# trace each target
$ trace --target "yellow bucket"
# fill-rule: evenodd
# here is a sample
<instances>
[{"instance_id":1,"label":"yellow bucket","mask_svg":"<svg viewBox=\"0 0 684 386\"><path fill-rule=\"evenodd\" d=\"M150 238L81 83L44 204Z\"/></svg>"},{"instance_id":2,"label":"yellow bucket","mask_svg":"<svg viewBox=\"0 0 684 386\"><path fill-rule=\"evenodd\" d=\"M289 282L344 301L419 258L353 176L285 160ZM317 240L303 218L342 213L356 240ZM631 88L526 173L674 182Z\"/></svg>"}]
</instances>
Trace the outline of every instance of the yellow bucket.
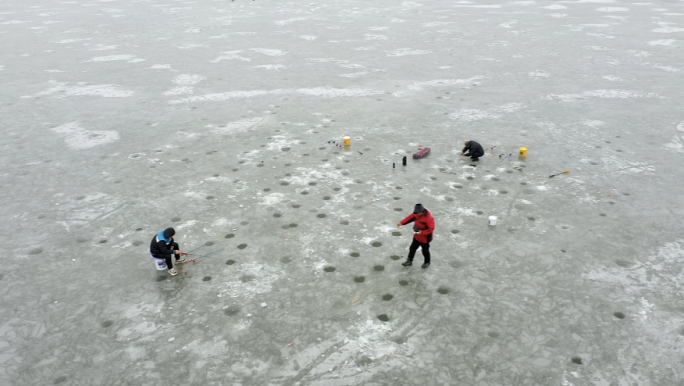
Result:
<instances>
[{"instance_id":1,"label":"yellow bucket","mask_svg":"<svg viewBox=\"0 0 684 386\"><path fill-rule=\"evenodd\" d=\"M522 157L526 157L527 151L528 149L525 147L520 147L519 152L519 156Z\"/></svg>"},{"instance_id":2,"label":"yellow bucket","mask_svg":"<svg viewBox=\"0 0 684 386\"><path fill-rule=\"evenodd\" d=\"M344 136L346 137L343 137L344 144L345 146L349 146L351 141L351 138L348 136Z\"/></svg>"}]
</instances>

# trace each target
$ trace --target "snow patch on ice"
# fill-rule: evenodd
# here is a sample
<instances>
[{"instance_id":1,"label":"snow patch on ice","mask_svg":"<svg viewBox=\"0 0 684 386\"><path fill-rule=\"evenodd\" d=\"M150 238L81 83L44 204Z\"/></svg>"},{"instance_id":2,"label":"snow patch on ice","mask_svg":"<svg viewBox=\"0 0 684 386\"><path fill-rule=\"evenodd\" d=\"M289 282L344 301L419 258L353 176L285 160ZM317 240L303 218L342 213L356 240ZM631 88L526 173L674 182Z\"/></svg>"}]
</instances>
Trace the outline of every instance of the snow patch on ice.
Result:
<instances>
[{"instance_id":1,"label":"snow patch on ice","mask_svg":"<svg viewBox=\"0 0 684 386\"><path fill-rule=\"evenodd\" d=\"M233 134L239 132L245 131L263 122L267 118L263 117L254 117L252 118L246 118L228 123L224 125L207 125L206 127L213 129L213 131L223 134Z\"/></svg>"},{"instance_id":2,"label":"snow patch on ice","mask_svg":"<svg viewBox=\"0 0 684 386\"><path fill-rule=\"evenodd\" d=\"M287 52L282 50L276 49L256 48L252 48L251 51L254 51L265 55L272 56L283 56L287 54Z\"/></svg>"},{"instance_id":3,"label":"snow patch on ice","mask_svg":"<svg viewBox=\"0 0 684 386\"><path fill-rule=\"evenodd\" d=\"M247 61L248 63L252 59L243 57L236 54L238 54L244 51L242 50L235 50L233 51L229 51L221 53L224 55L217 57L216 59L209 61L212 63L217 63L221 61L228 60L234 60Z\"/></svg>"},{"instance_id":4,"label":"snow patch on ice","mask_svg":"<svg viewBox=\"0 0 684 386\"><path fill-rule=\"evenodd\" d=\"M57 44L62 44L75 43L75 42L91 40L92 39L86 38L81 38L77 39L64 39L59 41L53 42Z\"/></svg>"},{"instance_id":5,"label":"snow patch on ice","mask_svg":"<svg viewBox=\"0 0 684 386\"><path fill-rule=\"evenodd\" d=\"M580 123L584 124L583 125L595 128L605 125L605 122L598 120L586 120Z\"/></svg>"},{"instance_id":6,"label":"snow patch on ice","mask_svg":"<svg viewBox=\"0 0 684 386\"><path fill-rule=\"evenodd\" d=\"M358 97L384 94L385 91L364 89L344 89L321 87L315 88L293 89L280 89L265 91L258 90L250 91L235 91L210 94L182 99L169 101L170 104L179 104L191 102L206 101L223 101L238 98L249 98L270 95L295 95L326 98L349 97Z\"/></svg>"},{"instance_id":7,"label":"snow patch on ice","mask_svg":"<svg viewBox=\"0 0 684 386\"><path fill-rule=\"evenodd\" d=\"M50 129L53 131L63 136L65 142L70 148L78 150L88 149L94 147L117 141L120 137L118 131L90 131L80 127L79 122L72 122Z\"/></svg>"},{"instance_id":8,"label":"snow patch on ice","mask_svg":"<svg viewBox=\"0 0 684 386\"><path fill-rule=\"evenodd\" d=\"M148 68L151 69L165 69L172 70L171 65L169 64L157 64L150 67Z\"/></svg>"},{"instance_id":9,"label":"snow patch on ice","mask_svg":"<svg viewBox=\"0 0 684 386\"><path fill-rule=\"evenodd\" d=\"M660 28L657 28L652 30L653 32L664 33L669 33L684 32L684 28L671 27L670 25L674 23L664 22L659 22Z\"/></svg>"},{"instance_id":10,"label":"snow patch on ice","mask_svg":"<svg viewBox=\"0 0 684 386\"><path fill-rule=\"evenodd\" d=\"M253 299L257 295L271 292L273 284L278 280L281 271L275 267L267 265L255 263L244 263L237 266L237 269L231 269L231 272L226 281L219 286L218 291L221 296L225 296L233 298L238 298L242 301Z\"/></svg>"},{"instance_id":11,"label":"snow patch on ice","mask_svg":"<svg viewBox=\"0 0 684 386\"><path fill-rule=\"evenodd\" d=\"M657 98L664 99L664 98L655 93L644 93L636 91L618 90L593 90L578 94L563 94L559 95L555 94L550 94L544 98L548 100L557 100L563 102L570 102L592 98L616 99L639 98Z\"/></svg>"},{"instance_id":12,"label":"snow patch on ice","mask_svg":"<svg viewBox=\"0 0 684 386\"><path fill-rule=\"evenodd\" d=\"M172 82L176 84L185 86L194 85L206 79L206 77L204 76L192 74L180 74L173 79Z\"/></svg>"},{"instance_id":13,"label":"snow patch on ice","mask_svg":"<svg viewBox=\"0 0 684 386\"><path fill-rule=\"evenodd\" d=\"M67 83L61 83L54 81L50 81L55 87L38 93L33 96L23 96L20 98L28 98L45 96L57 93L59 94L55 98L64 98L74 96L90 96L113 97L117 98L126 97L133 95L132 91L119 90L117 85L108 84L100 85L90 85L84 82L77 83L77 86L67 86Z\"/></svg>"},{"instance_id":14,"label":"snow patch on ice","mask_svg":"<svg viewBox=\"0 0 684 386\"><path fill-rule=\"evenodd\" d=\"M448 115L451 119L463 122L469 122L486 119L496 119L501 117L502 113L511 113L526 108L522 103L511 103L504 105L487 110L467 109L462 109Z\"/></svg>"},{"instance_id":15,"label":"snow patch on ice","mask_svg":"<svg viewBox=\"0 0 684 386\"><path fill-rule=\"evenodd\" d=\"M268 65L258 65L253 67L255 68L259 68L269 70L273 70L278 71L286 68L286 66L282 65L275 65L272 64Z\"/></svg>"},{"instance_id":16,"label":"snow patch on ice","mask_svg":"<svg viewBox=\"0 0 684 386\"><path fill-rule=\"evenodd\" d=\"M391 51L386 51L387 53L386 57L398 57L403 56L422 55L429 54L433 52L429 50L420 50L405 48L400 48L402 49L398 49Z\"/></svg>"},{"instance_id":17,"label":"snow patch on ice","mask_svg":"<svg viewBox=\"0 0 684 386\"><path fill-rule=\"evenodd\" d=\"M475 83L483 78L482 76L476 76L471 78L463 79L439 79L430 81L420 82L415 82L407 86L407 89L393 93L392 95L396 97L401 97L409 95L413 93L421 91L427 88L450 86L467 84L471 84Z\"/></svg>"},{"instance_id":18,"label":"snow patch on ice","mask_svg":"<svg viewBox=\"0 0 684 386\"><path fill-rule=\"evenodd\" d=\"M601 78L611 81L622 81L622 78L616 76L610 75L606 75L608 76L604 76Z\"/></svg>"},{"instance_id":19,"label":"snow patch on ice","mask_svg":"<svg viewBox=\"0 0 684 386\"><path fill-rule=\"evenodd\" d=\"M292 23L296 21L300 21L309 20L309 18L301 17L297 17L299 18L294 18L278 21L273 22L278 25L284 25Z\"/></svg>"},{"instance_id":20,"label":"snow patch on ice","mask_svg":"<svg viewBox=\"0 0 684 386\"><path fill-rule=\"evenodd\" d=\"M671 66L656 64L652 67L659 69L670 72L678 72L681 70L679 69Z\"/></svg>"},{"instance_id":21,"label":"snow patch on ice","mask_svg":"<svg viewBox=\"0 0 684 386\"><path fill-rule=\"evenodd\" d=\"M96 57L86 61L83 63L92 62L98 62L119 61L127 61L127 63L136 63L141 62L146 60L138 58L133 55L112 55L106 56Z\"/></svg>"},{"instance_id":22,"label":"snow patch on ice","mask_svg":"<svg viewBox=\"0 0 684 386\"><path fill-rule=\"evenodd\" d=\"M667 46L674 47L674 45L677 40L673 39L663 39L659 40L648 41L649 46Z\"/></svg>"},{"instance_id":23,"label":"snow patch on ice","mask_svg":"<svg viewBox=\"0 0 684 386\"><path fill-rule=\"evenodd\" d=\"M267 196L261 198L261 202L258 204L269 206L274 206L284 201L286 199L285 198L284 194L280 193L272 193L268 195L265 195Z\"/></svg>"},{"instance_id":24,"label":"snow patch on ice","mask_svg":"<svg viewBox=\"0 0 684 386\"><path fill-rule=\"evenodd\" d=\"M540 8L547 9L555 10L562 9L566 9L568 8L564 6L559 4L553 4L548 6L542 7Z\"/></svg>"},{"instance_id":25,"label":"snow patch on ice","mask_svg":"<svg viewBox=\"0 0 684 386\"><path fill-rule=\"evenodd\" d=\"M600 12L624 12L629 11L629 8L619 7L602 7L595 9Z\"/></svg>"},{"instance_id":26,"label":"snow patch on ice","mask_svg":"<svg viewBox=\"0 0 684 386\"><path fill-rule=\"evenodd\" d=\"M531 78L536 79L534 80L541 78L547 78L551 75L550 74L544 71L538 70L534 70L536 71L529 72L528 75Z\"/></svg>"}]
</instances>

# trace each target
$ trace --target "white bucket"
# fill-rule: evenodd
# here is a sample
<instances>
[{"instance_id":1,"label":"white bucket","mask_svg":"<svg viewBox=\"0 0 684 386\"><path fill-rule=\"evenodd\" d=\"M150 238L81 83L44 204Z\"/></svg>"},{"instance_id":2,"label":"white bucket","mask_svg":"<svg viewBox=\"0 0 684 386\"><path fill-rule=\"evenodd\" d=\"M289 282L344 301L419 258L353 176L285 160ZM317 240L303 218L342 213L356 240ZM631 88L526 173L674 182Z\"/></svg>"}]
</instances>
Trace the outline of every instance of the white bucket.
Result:
<instances>
[{"instance_id":1,"label":"white bucket","mask_svg":"<svg viewBox=\"0 0 684 386\"><path fill-rule=\"evenodd\" d=\"M156 269L160 271L168 269L165 259L157 258L153 256L152 255L152 259L155 261L155 265Z\"/></svg>"},{"instance_id":2,"label":"white bucket","mask_svg":"<svg viewBox=\"0 0 684 386\"><path fill-rule=\"evenodd\" d=\"M497 222L497 217L495 216L489 216L488 221L489 219L489 225L491 226L495 226Z\"/></svg>"}]
</instances>

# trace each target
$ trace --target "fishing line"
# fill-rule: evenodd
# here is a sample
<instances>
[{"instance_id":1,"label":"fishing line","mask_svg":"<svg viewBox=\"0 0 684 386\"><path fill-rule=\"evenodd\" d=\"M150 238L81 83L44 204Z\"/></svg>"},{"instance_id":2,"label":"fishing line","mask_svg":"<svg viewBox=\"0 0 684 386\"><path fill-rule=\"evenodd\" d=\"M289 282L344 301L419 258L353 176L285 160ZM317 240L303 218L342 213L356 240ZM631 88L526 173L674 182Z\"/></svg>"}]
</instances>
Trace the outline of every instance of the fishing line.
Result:
<instances>
[{"instance_id":1,"label":"fishing line","mask_svg":"<svg viewBox=\"0 0 684 386\"><path fill-rule=\"evenodd\" d=\"M207 254L201 255L192 259L187 261L189 264L189 262L196 263L198 259L205 258L203 257L208 257L215 254L220 252L234 245L235 244L232 244L225 247L215 251L211 252Z\"/></svg>"}]
</instances>

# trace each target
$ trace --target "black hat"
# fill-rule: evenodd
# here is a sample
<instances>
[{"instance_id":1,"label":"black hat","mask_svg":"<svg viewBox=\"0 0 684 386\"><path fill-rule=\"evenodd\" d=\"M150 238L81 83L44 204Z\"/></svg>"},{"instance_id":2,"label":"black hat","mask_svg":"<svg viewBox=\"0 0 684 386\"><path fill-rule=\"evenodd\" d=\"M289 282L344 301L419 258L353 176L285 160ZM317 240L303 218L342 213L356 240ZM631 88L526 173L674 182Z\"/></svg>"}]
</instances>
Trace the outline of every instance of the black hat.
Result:
<instances>
[{"instance_id":1,"label":"black hat","mask_svg":"<svg viewBox=\"0 0 684 386\"><path fill-rule=\"evenodd\" d=\"M174 228L170 227L171 228L167 228L164 232L164 237L168 238L172 238L175 234L175 232Z\"/></svg>"},{"instance_id":2,"label":"black hat","mask_svg":"<svg viewBox=\"0 0 684 386\"><path fill-rule=\"evenodd\" d=\"M413 213L416 214L422 213L427 210L424 208L422 204L418 203L420 204L416 204Z\"/></svg>"}]
</instances>

